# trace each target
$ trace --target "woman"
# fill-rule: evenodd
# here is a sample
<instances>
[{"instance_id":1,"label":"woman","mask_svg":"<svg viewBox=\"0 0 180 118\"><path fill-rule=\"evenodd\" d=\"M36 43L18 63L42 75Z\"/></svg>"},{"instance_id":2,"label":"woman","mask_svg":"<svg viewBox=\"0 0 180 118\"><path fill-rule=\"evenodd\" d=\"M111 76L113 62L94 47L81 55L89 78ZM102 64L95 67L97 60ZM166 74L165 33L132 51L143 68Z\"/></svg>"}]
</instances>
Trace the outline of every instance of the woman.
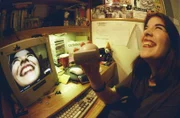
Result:
<instances>
[{"instance_id":1,"label":"woman","mask_svg":"<svg viewBox=\"0 0 180 118\"><path fill-rule=\"evenodd\" d=\"M13 55L9 56L11 57L10 62L11 66L12 74L14 78L18 84L19 86L24 87L31 84L37 80L39 78L40 74L40 67L38 59L32 49L25 49L20 51L19 51Z\"/></svg>"},{"instance_id":2,"label":"woman","mask_svg":"<svg viewBox=\"0 0 180 118\"><path fill-rule=\"evenodd\" d=\"M93 63L86 63L81 65L88 77L91 84L92 89L97 93L98 97L102 99L107 105L110 111L106 113L103 117L118 117L125 118L123 117L144 118L174 118L179 117L178 115L180 111L180 71L179 56L180 52L178 48L179 48L179 35L177 30L174 25L168 17L160 13L156 13L147 16L144 23L144 31L143 35L141 39L142 47L140 50L140 54L135 60L133 64L133 71L123 82L111 89L112 88L107 87L101 78L99 71L99 62Z\"/></svg>"}]
</instances>

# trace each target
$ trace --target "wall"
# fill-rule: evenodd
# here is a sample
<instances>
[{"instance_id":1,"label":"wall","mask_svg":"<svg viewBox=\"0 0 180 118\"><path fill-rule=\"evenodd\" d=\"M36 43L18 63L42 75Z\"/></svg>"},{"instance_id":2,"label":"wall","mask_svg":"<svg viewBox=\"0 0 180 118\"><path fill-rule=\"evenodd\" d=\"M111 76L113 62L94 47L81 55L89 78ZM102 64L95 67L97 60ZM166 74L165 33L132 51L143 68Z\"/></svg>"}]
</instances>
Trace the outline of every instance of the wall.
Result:
<instances>
[{"instance_id":1,"label":"wall","mask_svg":"<svg viewBox=\"0 0 180 118\"><path fill-rule=\"evenodd\" d=\"M111 42L112 46L113 52L113 57L117 64L117 68L119 80L119 82L121 82L129 75L132 70L132 65L134 60L139 54L140 44L140 40L143 30L143 23L132 22L127 24L132 24L130 25L134 26L130 33L129 38L128 36L128 41L127 45L113 45Z\"/></svg>"},{"instance_id":2,"label":"wall","mask_svg":"<svg viewBox=\"0 0 180 118\"><path fill-rule=\"evenodd\" d=\"M92 37L93 43L97 45L99 48L104 47L106 47L108 41L108 44L109 42L111 48L113 51L113 57L117 65L118 79L120 82L126 78L128 74L133 70L131 69L133 60L139 55L139 51L140 45L139 40L142 34L143 30L143 23L141 22L120 21L93 21L92 24Z\"/></svg>"},{"instance_id":3,"label":"wall","mask_svg":"<svg viewBox=\"0 0 180 118\"><path fill-rule=\"evenodd\" d=\"M165 8L166 10L166 14L171 17L174 22L176 26L179 31L180 34L180 9L179 4L180 6L180 0L164 0Z\"/></svg>"}]
</instances>

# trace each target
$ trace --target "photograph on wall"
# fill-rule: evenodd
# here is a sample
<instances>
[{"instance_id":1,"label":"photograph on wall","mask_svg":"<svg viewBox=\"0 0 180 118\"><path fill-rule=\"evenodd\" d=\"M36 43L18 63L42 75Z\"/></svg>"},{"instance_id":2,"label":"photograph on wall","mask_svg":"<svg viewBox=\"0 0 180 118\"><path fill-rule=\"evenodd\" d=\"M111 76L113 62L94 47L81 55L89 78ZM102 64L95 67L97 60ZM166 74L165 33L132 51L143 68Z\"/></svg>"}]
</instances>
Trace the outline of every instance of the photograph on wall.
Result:
<instances>
[{"instance_id":1,"label":"photograph on wall","mask_svg":"<svg viewBox=\"0 0 180 118\"><path fill-rule=\"evenodd\" d=\"M113 0L105 0L105 4L108 5L112 4L113 2Z\"/></svg>"},{"instance_id":2,"label":"photograph on wall","mask_svg":"<svg viewBox=\"0 0 180 118\"><path fill-rule=\"evenodd\" d=\"M104 5L100 5L92 9L92 18L95 19L105 18L106 15L105 10L105 6Z\"/></svg>"}]
</instances>

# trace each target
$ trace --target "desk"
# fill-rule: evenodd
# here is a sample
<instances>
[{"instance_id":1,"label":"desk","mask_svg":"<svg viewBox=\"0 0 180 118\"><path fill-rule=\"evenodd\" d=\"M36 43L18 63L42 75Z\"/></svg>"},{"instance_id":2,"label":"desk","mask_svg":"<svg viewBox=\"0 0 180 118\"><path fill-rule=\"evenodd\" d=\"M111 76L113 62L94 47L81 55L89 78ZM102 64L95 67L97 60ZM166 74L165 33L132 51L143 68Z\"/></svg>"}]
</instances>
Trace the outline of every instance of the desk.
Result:
<instances>
[{"instance_id":1,"label":"desk","mask_svg":"<svg viewBox=\"0 0 180 118\"><path fill-rule=\"evenodd\" d=\"M60 90L61 92L61 94L56 94L56 95L53 93L43 97L42 99L36 102L32 105L27 108L28 110L28 114L22 116L19 118L44 118L52 116L54 114L60 110L65 107L76 98L78 97L90 87L90 83L86 84L83 85L79 83L77 84L71 83L67 83L69 84L59 84L59 85L55 87L53 91L57 91ZM90 110L88 112L86 116L84 117L96 117L101 112L105 105L100 99L97 99L97 100ZM115 68L115 63L113 63L109 66L105 66L101 65L102 71L101 70L101 75L104 80L104 81L108 81L113 77L113 73Z\"/></svg>"}]
</instances>

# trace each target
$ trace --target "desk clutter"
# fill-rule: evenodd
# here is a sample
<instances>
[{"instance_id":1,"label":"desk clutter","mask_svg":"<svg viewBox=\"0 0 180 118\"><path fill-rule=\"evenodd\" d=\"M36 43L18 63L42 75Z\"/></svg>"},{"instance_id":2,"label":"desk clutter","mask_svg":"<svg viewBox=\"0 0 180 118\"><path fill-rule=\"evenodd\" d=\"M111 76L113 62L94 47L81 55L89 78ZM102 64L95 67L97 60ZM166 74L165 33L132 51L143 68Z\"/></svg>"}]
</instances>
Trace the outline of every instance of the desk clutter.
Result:
<instances>
[{"instance_id":1,"label":"desk clutter","mask_svg":"<svg viewBox=\"0 0 180 118\"><path fill-rule=\"evenodd\" d=\"M58 74L59 82L66 84L69 82L67 81L71 81L75 83L79 82L82 84L88 83L89 81L87 76L83 71L81 67L78 65L81 65L83 63L96 62L101 61L99 62L103 65L110 66L113 60L112 56L112 52L109 45L108 44L107 48L101 48L99 49L96 45L91 43L86 43L88 44L83 44L79 50L73 53L73 57L72 55L73 61L69 61L71 57L70 54L61 54L59 57L59 63L61 63L63 68L61 69L64 70L63 74ZM101 67L100 69L100 73L102 71Z\"/></svg>"},{"instance_id":2,"label":"desk clutter","mask_svg":"<svg viewBox=\"0 0 180 118\"><path fill-rule=\"evenodd\" d=\"M33 104L31 106L27 107L28 113L20 116L22 117L19 118L35 118L33 117L42 118L47 118L62 117L66 117L70 118L71 117L67 115L70 114L72 115L73 118L90 118L94 118L98 117L98 116L105 106L105 104L99 99L98 99L96 95L90 86L90 84L80 84L80 82L77 83L79 84L72 83L74 82L68 82L72 80L70 80L70 76L65 73L70 67L80 67L80 66L73 64L70 63L69 68L68 66L67 70L63 70L63 67L56 67L58 76L63 78L67 78L67 84L61 84L63 83L58 84L50 91L43 96L43 97ZM110 66L100 65L101 69L101 75L104 81L107 82L112 78L114 73L115 63L112 63ZM74 111L74 110L78 110L79 111Z\"/></svg>"}]
</instances>

